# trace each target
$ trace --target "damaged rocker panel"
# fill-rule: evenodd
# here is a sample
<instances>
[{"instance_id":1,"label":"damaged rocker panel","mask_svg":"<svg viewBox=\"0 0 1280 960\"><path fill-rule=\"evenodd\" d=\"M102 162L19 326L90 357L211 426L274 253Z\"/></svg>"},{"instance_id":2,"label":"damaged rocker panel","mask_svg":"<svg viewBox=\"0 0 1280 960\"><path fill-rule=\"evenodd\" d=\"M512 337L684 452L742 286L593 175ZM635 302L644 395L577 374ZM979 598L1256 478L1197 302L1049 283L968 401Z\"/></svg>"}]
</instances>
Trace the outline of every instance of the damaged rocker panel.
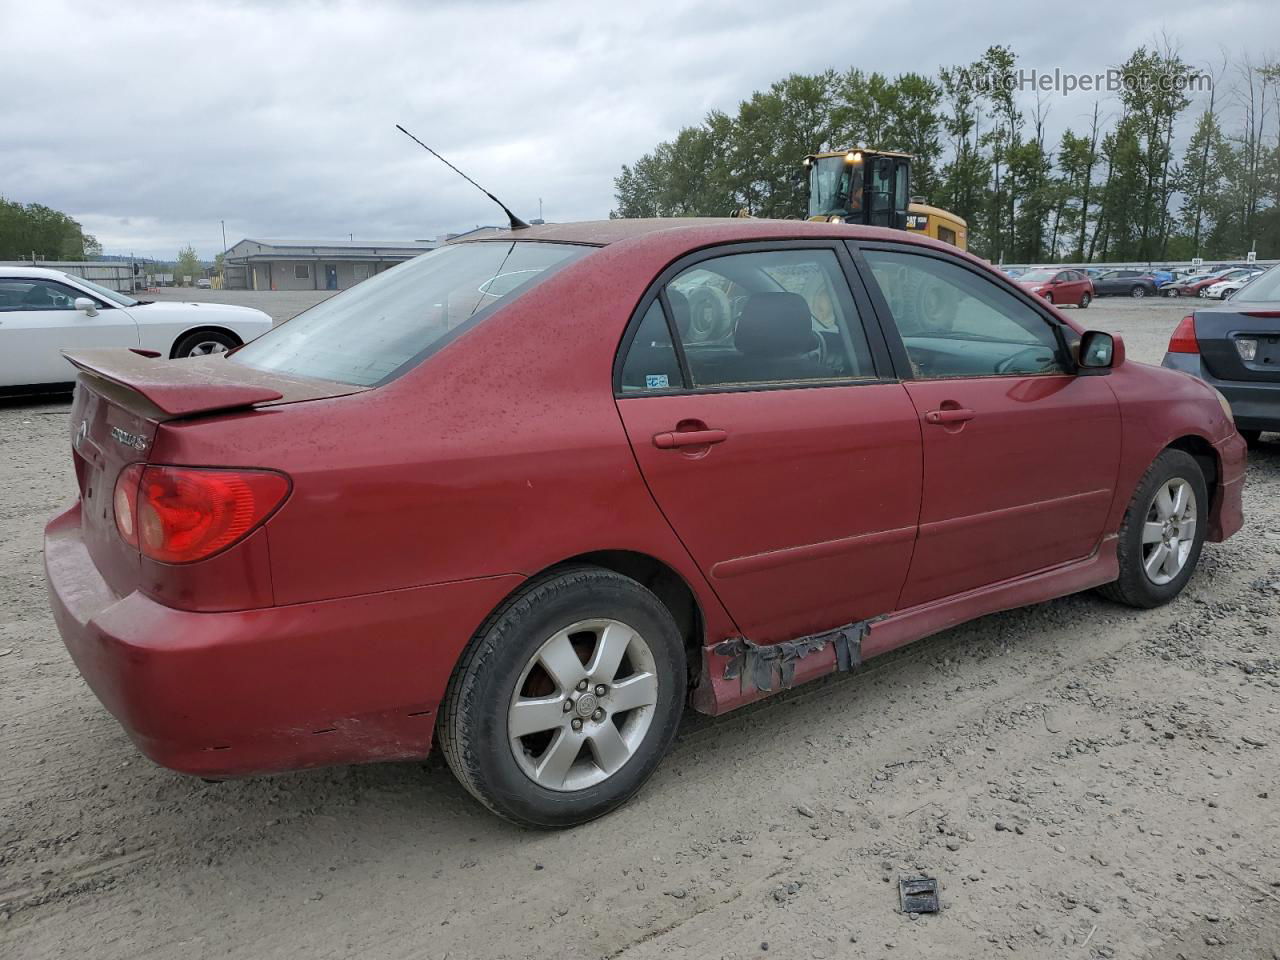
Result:
<instances>
[{"instance_id":1,"label":"damaged rocker panel","mask_svg":"<svg viewBox=\"0 0 1280 960\"><path fill-rule=\"evenodd\" d=\"M847 672L859 667L862 661L862 643L870 628L870 621L859 621L826 631L775 644L757 644L744 637L730 637L713 647L715 654L729 658L724 668L723 680L738 679L743 693L753 689L767 693L789 688L793 685L797 661L822 651L830 644L835 651L835 670Z\"/></svg>"}]
</instances>

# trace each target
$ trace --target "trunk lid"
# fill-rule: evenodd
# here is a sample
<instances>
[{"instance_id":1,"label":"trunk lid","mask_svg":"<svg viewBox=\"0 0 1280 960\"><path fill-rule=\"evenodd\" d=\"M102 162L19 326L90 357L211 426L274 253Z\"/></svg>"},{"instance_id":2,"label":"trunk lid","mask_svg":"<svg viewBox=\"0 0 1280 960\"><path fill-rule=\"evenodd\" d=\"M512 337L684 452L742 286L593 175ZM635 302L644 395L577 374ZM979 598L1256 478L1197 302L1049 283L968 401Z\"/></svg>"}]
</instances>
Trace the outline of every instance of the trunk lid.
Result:
<instances>
[{"instance_id":1,"label":"trunk lid","mask_svg":"<svg viewBox=\"0 0 1280 960\"><path fill-rule=\"evenodd\" d=\"M1280 303L1236 303L1229 301L1225 306L1197 310L1195 314L1196 336L1203 362L1211 374L1221 380L1275 382L1280 380ZM1244 360L1237 342L1244 339L1256 341L1256 354L1252 360Z\"/></svg>"},{"instance_id":2,"label":"trunk lid","mask_svg":"<svg viewBox=\"0 0 1280 960\"><path fill-rule=\"evenodd\" d=\"M178 360L158 360L126 349L66 351L67 359L80 371L69 419L73 460L82 504L82 537L95 564L112 591L121 597L140 586L142 559L137 549L125 543L116 530L113 496L119 472L131 463L150 462L157 437L167 421L235 413L239 415L255 407L314 400L361 392L367 388L266 372L228 361L220 355Z\"/></svg>"}]
</instances>

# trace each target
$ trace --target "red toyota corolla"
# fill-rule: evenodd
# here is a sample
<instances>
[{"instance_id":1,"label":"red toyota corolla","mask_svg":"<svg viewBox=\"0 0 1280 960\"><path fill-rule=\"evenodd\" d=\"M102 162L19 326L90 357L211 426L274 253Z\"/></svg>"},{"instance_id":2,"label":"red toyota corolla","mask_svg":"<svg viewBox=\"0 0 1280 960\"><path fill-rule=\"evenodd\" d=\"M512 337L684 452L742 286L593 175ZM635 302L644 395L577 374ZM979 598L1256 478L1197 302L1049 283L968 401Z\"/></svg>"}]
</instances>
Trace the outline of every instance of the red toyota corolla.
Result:
<instances>
[{"instance_id":1,"label":"red toyota corolla","mask_svg":"<svg viewBox=\"0 0 1280 960\"><path fill-rule=\"evenodd\" d=\"M1205 539L1222 540L1240 528L1244 445L1219 394L1188 375L1126 361L1119 337L1081 331L1052 306L956 248L895 231L780 221L618 221L488 232L428 253L326 301L229 355L173 361L122 351L82 351L70 431L80 498L47 526L45 553L53 613L72 656L90 685L147 756L178 771L219 778L335 763L423 758L436 736L455 774L485 806L512 820L545 828L580 823L620 805L643 784L671 742L685 702L713 715L839 669L970 618L1091 588L1139 608L1168 602L1189 580Z\"/></svg>"}]
</instances>

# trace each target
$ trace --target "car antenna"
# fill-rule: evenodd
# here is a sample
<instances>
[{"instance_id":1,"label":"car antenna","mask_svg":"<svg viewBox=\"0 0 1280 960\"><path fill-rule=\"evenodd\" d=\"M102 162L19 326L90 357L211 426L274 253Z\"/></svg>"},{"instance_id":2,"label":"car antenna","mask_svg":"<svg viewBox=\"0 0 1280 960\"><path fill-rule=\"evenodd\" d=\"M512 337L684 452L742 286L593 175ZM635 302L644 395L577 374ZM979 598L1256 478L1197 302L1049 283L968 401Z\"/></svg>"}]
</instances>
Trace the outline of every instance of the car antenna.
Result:
<instances>
[{"instance_id":1,"label":"car antenna","mask_svg":"<svg viewBox=\"0 0 1280 960\"><path fill-rule=\"evenodd\" d=\"M430 147L424 143L401 125L396 123L396 128L413 140L443 163L478 189L501 208L507 216L512 230L527 229L529 225L515 214L496 197Z\"/></svg>"}]
</instances>

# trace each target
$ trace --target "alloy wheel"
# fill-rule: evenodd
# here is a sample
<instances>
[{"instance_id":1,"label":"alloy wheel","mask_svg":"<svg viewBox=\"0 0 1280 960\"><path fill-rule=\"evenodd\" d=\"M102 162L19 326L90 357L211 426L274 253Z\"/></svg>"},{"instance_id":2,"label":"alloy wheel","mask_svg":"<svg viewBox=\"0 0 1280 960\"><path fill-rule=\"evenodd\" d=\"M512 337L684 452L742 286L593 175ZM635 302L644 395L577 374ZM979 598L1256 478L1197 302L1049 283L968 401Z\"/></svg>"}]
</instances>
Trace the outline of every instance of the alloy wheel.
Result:
<instances>
[{"instance_id":1,"label":"alloy wheel","mask_svg":"<svg viewBox=\"0 0 1280 960\"><path fill-rule=\"evenodd\" d=\"M225 353L229 348L226 344L215 340L206 340L198 342L194 345L187 355L190 356L200 356Z\"/></svg>"},{"instance_id":2,"label":"alloy wheel","mask_svg":"<svg viewBox=\"0 0 1280 960\"><path fill-rule=\"evenodd\" d=\"M519 678L508 709L507 726L510 745L519 768L540 787L561 792L582 790L600 783L626 766L641 745L653 721L658 697L658 678L653 651L636 630L615 619L596 619L571 624L543 643L530 659Z\"/></svg>"},{"instance_id":3,"label":"alloy wheel","mask_svg":"<svg viewBox=\"0 0 1280 960\"><path fill-rule=\"evenodd\" d=\"M1180 477L1174 477L1159 487L1148 509L1142 535L1143 567L1148 579L1156 585L1167 584L1181 573L1186 564L1195 542L1197 515L1196 495L1190 483Z\"/></svg>"}]
</instances>

